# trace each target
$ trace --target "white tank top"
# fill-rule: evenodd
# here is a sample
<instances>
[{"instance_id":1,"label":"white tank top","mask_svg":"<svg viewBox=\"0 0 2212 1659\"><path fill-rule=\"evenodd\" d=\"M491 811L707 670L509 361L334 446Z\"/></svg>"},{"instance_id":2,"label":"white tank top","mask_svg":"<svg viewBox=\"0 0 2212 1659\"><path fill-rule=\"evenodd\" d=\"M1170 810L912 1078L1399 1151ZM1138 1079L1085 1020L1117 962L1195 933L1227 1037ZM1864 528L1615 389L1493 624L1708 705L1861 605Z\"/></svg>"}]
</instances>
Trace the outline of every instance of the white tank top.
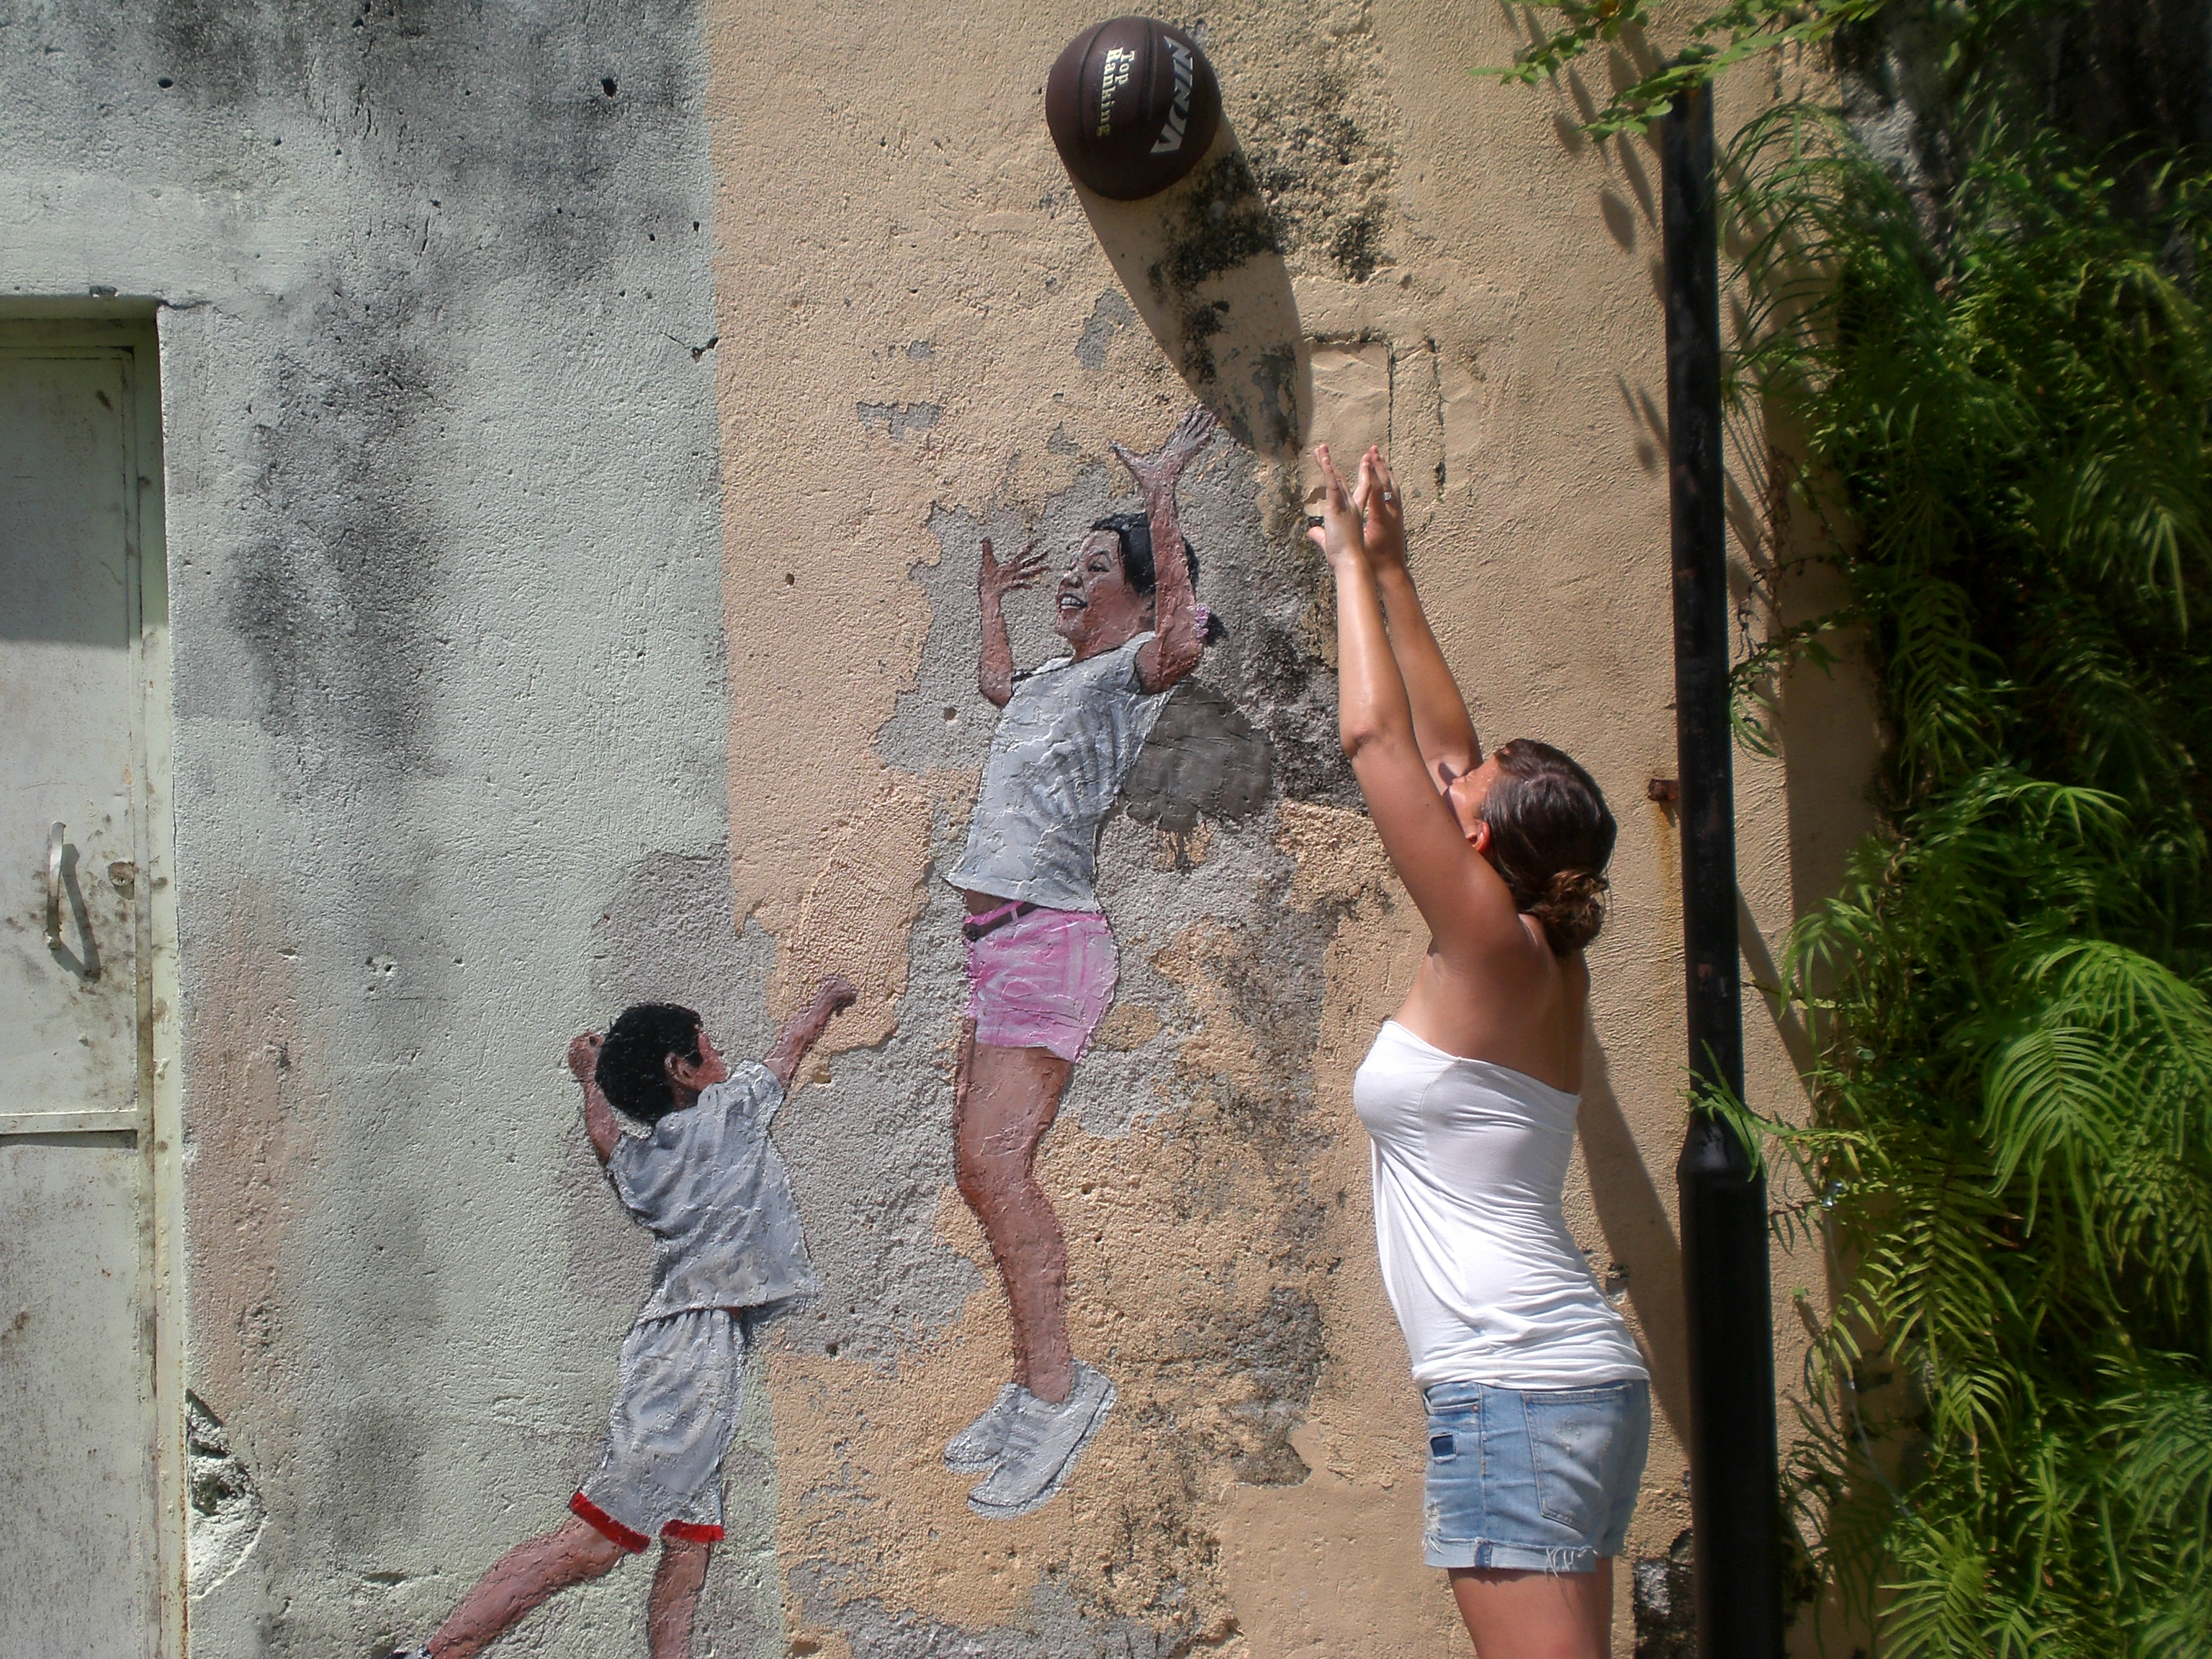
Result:
<instances>
[{"instance_id":1,"label":"white tank top","mask_svg":"<svg viewBox=\"0 0 2212 1659\"><path fill-rule=\"evenodd\" d=\"M1353 1104L1372 1141L1373 1201L1383 1280L1406 1340L1417 1385L1468 1381L1525 1390L1569 1389L1648 1375L1622 1316L1605 1299L1565 1222L1562 1192L1575 1137L1578 1097L1506 1066L1449 1054L1388 1020L1353 1080Z\"/></svg>"}]
</instances>

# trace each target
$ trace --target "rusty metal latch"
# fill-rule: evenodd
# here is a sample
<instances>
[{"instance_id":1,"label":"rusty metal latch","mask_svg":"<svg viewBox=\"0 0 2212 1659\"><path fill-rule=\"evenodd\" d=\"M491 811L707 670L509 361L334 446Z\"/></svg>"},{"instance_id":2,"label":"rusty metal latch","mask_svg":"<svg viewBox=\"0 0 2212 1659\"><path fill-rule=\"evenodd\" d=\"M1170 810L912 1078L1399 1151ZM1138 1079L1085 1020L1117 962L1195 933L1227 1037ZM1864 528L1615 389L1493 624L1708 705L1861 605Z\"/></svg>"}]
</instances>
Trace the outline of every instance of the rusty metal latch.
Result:
<instances>
[{"instance_id":1,"label":"rusty metal latch","mask_svg":"<svg viewBox=\"0 0 2212 1659\"><path fill-rule=\"evenodd\" d=\"M47 887L45 926L46 941L50 949L59 950L62 946L62 919L64 892L64 863L66 843L65 824L57 821L51 826L47 854Z\"/></svg>"}]
</instances>

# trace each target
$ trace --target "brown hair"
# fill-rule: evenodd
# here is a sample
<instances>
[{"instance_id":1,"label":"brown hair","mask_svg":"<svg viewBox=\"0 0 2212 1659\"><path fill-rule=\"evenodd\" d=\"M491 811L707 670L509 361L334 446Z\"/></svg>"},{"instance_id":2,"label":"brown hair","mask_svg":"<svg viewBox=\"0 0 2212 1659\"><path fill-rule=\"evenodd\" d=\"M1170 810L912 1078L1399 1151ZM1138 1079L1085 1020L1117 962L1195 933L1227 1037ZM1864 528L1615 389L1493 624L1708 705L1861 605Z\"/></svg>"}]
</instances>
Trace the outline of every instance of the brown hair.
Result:
<instances>
[{"instance_id":1,"label":"brown hair","mask_svg":"<svg viewBox=\"0 0 2212 1659\"><path fill-rule=\"evenodd\" d=\"M1552 951L1563 957L1588 945L1601 929L1607 884L1604 872L1614 847L1618 827L1595 783L1585 770L1563 751L1543 743L1516 738L1493 751L1500 772L1483 801L1480 815L1491 831L1486 854L1510 890L1517 908L1541 921Z\"/></svg>"}]
</instances>

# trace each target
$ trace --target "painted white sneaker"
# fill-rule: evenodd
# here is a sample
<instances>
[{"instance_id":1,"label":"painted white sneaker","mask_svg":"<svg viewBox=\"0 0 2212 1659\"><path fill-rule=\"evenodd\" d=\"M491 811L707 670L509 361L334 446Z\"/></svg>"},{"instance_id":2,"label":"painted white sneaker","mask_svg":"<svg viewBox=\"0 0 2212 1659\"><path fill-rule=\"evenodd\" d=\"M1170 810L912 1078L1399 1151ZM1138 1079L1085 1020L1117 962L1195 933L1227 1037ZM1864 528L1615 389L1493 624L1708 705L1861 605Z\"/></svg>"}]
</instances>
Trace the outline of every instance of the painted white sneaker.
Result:
<instances>
[{"instance_id":1,"label":"painted white sneaker","mask_svg":"<svg viewBox=\"0 0 2212 1659\"><path fill-rule=\"evenodd\" d=\"M991 1405L975 1421L950 1441L944 1450L944 1462L956 1472L975 1472L993 1468L1000 1457L1011 1431L1019 1401L1028 1392L1012 1382L1003 1384Z\"/></svg>"},{"instance_id":2,"label":"painted white sneaker","mask_svg":"<svg viewBox=\"0 0 2212 1659\"><path fill-rule=\"evenodd\" d=\"M991 1518L1012 1519L1036 1510L1055 1495L1085 1446L1104 1420L1118 1395L1114 1385L1104 1376L1079 1360L1074 1366L1074 1379L1066 1400L1055 1405L1021 1389L1004 1449L992 1474L970 1492L968 1504L975 1513Z\"/></svg>"}]
</instances>

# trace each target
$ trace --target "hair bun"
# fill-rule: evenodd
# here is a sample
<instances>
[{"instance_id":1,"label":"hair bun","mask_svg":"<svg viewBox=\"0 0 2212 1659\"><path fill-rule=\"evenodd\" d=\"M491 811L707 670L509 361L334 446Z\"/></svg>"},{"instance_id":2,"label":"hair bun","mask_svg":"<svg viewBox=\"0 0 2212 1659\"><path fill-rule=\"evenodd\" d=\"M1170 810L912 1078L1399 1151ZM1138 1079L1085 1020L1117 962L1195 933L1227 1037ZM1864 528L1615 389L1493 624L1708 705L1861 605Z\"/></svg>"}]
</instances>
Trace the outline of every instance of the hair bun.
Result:
<instances>
[{"instance_id":1,"label":"hair bun","mask_svg":"<svg viewBox=\"0 0 2212 1659\"><path fill-rule=\"evenodd\" d=\"M1551 878L1541 897L1527 909L1544 925L1547 941L1554 953L1562 957L1585 947L1599 934L1605 917L1605 896L1610 887L1605 877L1589 869L1567 869L1556 872Z\"/></svg>"}]
</instances>

